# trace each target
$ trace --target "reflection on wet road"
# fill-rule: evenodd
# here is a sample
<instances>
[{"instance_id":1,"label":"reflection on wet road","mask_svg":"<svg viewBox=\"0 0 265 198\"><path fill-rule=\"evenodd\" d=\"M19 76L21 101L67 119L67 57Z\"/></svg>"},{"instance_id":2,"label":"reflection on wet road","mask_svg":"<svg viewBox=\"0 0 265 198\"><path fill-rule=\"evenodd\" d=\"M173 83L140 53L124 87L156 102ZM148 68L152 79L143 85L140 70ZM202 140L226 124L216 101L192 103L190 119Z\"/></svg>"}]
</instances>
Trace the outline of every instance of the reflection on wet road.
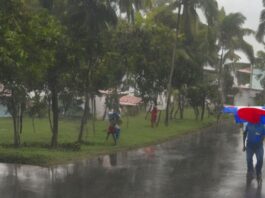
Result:
<instances>
[{"instance_id":1,"label":"reflection on wet road","mask_svg":"<svg viewBox=\"0 0 265 198\"><path fill-rule=\"evenodd\" d=\"M248 187L246 184L245 175L246 171L245 154L241 151L242 143L242 135L236 125L226 123L222 123L217 127L212 127L194 135L187 135L173 141L156 146L139 149L135 151L126 152L122 152L115 154L102 156L90 160L86 160L72 164L47 168L43 168L32 166L24 166L5 164L0 164L0 197L7 198L92 198L185 198L251 198L253 197L258 198L265 197L263 189L258 187L255 180Z\"/></svg>"}]
</instances>

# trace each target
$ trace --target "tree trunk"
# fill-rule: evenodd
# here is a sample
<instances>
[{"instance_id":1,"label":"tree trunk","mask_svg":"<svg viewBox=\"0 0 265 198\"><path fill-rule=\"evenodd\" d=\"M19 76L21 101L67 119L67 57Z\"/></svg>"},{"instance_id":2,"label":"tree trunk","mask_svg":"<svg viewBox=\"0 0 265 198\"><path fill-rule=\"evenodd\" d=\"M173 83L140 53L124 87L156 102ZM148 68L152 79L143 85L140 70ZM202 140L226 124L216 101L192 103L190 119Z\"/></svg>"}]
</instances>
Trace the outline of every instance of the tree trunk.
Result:
<instances>
[{"instance_id":1,"label":"tree trunk","mask_svg":"<svg viewBox=\"0 0 265 198\"><path fill-rule=\"evenodd\" d=\"M175 112L174 113L173 119L174 118L175 120L179 111L179 104Z\"/></svg>"},{"instance_id":2,"label":"tree trunk","mask_svg":"<svg viewBox=\"0 0 265 198\"><path fill-rule=\"evenodd\" d=\"M195 116L195 119L198 120L199 114L199 112L198 107L194 106L193 107L194 112Z\"/></svg>"},{"instance_id":3,"label":"tree trunk","mask_svg":"<svg viewBox=\"0 0 265 198\"><path fill-rule=\"evenodd\" d=\"M58 129L59 123L58 125L59 119L59 115L58 98L58 92L56 87L54 85L51 90L52 104L52 111L53 117L52 121L53 125L52 130L53 128L52 132L51 147L53 148L57 147L58 143Z\"/></svg>"},{"instance_id":4,"label":"tree trunk","mask_svg":"<svg viewBox=\"0 0 265 198\"><path fill-rule=\"evenodd\" d=\"M48 118L51 132L53 133L53 126L51 116L51 100L49 96L48 98Z\"/></svg>"},{"instance_id":5,"label":"tree trunk","mask_svg":"<svg viewBox=\"0 0 265 198\"><path fill-rule=\"evenodd\" d=\"M149 109L146 113L145 120L149 117L148 116L150 113L152 109L152 105L150 105Z\"/></svg>"},{"instance_id":6,"label":"tree trunk","mask_svg":"<svg viewBox=\"0 0 265 198\"><path fill-rule=\"evenodd\" d=\"M170 120L174 119L173 118L174 108L175 110L174 106L174 102L173 104L170 112Z\"/></svg>"},{"instance_id":7,"label":"tree trunk","mask_svg":"<svg viewBox=\"0 0 265 198\"><path fill-rule=\"evenodd\" d=\"M85 103L83 115L81 120L80 129L78 137L78 142L82 142L83 137L84 127L86 123L88 118L89 108L89 97L87 93L85 95Z\"/></svg>"},{"instance_id":8,"label":"tree trunk","mask_svg":"<svg viewBox=\"0 0 265 198\"><path fill-rule=\"evenodd\" d=\"M185 43L188 45L192 43L193 41L191 26L190 14L192 13L190 13L189 2L190 4L189 0L184 0L183 3L183 9L184 25L184 32L185 36L186 40L185 38Z\"/></svg>"},{"instance_id":9,"label":"tree trunk","mask_svg":"<svg viewBox=\"0 0 265 198\"><path fill-rule=\"evenodd\" d=\"M105 120L107 113L107 107L105 106L104 112L102 118L103 122Z\"/></svg>"},{"instance_id":10,"label":"tree trunk","mask_svg":"<svg viewBox=\"0 0 265 198\"><path fill-rule=\"evenodd\" d=\"M204 119L205 109L205 104L206 100L205 102L206 98L204 97L202 105L201 118L202 121Z\"/></svg>"},{"instance_id":11,"label":"tree trunk","mask_svg":"<svg viewBox=\"0 0 265 198\"><path fill-rule=\"evenodd\" d=\"M13 124L14 140L13 138L14 142L14 146L16 147L19 147L20 145L20 134L17 127L17 115L12 115L13 123Z\"/></svg>"},{"instance_id":12,"label":"tree trunk","mask_svg":"<svg viewBox=\"0 0 265 198\"><path fill-rule=\"evenodd\" d=\"M169 108L171 96L172 90L172 83L173 77L175 66L176 47L176 44L178 40L179 32L180 18L182 5L180 4L179 3L178 11L176 29L176 37L174 43L172 54L171 68L170 70L169 81L167 87L167 98L165 120L165 125L168 126L169 116Z\"/></svg>"},{"instance_id":13,"label":"tree trunk","mask_svg":"<svg viewBox=\"0 0 265 198\"><path fill-rule=\"evenodd\" d=\"M180 115L180 119L183 119L184 117L184 111L185 101L184 97L180 92L179 94L179 107Z\"/></svg>"},{"instance_id":14,"label":"tree trunk","mask_svg":"<svg viewBox=\"0 0 265 198\"><path fill-rule=\"evenodd\" d=\"M19 113L20 111L19 120L19 124L20 126L19 133L22 134L23 126L23 117L25 109L25 103L23 102L20 106L20 110Z\"/></svg>"},{"instance_id":15,"label":"tree trunk","mask_svg":"<svg viewBox=\"0 0 265 198\"><path fill-rule=\"evenodd\" d=\"M221 117L222 112L221 112L223 105L224 107L225 101L225 97L223 81L223 63L224 49L222 46L221 50L221 54L219 66L219 73L218 80L219 96L219 100L221 101L218 101L217 112L217 123L218 123Z\"/></svg>"},{"instance_id":16,"label":"tree trunk","mask_svg":"<svg viewBox=\"0 0 265 198\"><path fill-rule=\"evenodd\" d=\"M157 121L156 126L157 128L159 126L162 112L160 109Z\"/></svg>"},{"instance_id":17,"label":"tree trunk","mask_svg":"<svg viewBox=\"0 0 265 198\"><path fill-rule=\"evenodd\" d=\"M19 147L20 145L20 136L18 124L18 103L17 105L13 98L12 100L12 104L11 107L9 107L11 111L9 112L13 112L11 114L13 122L13 133L14 131L13 142L15 147Z\"/></svg>"},{"instance_id":18,"label":"tree trunk","mask_svg":"<svg viewBox=\"0 0 265 198\"><path fill-rule=\"evenodd\" d=\"M95 135L96 130L95 126L96 114L96 103L95 96L93 96L92 99L92 103L93 113L92 122L93 134Z\"/></svg>"},{"instance_id":19,"label":"tree trunk","mask_svg":"<svg viewBox=\"0 0 265 198\"><path fill-rule=\"evenodd\" d=\"M220 106L223 106L225 102L225 97L223 81L223 62L224 50L223 47L221 50L221 54L219 66L219 72L218 81L218 85L220 97Z\"/></svg>"}]
</instances>

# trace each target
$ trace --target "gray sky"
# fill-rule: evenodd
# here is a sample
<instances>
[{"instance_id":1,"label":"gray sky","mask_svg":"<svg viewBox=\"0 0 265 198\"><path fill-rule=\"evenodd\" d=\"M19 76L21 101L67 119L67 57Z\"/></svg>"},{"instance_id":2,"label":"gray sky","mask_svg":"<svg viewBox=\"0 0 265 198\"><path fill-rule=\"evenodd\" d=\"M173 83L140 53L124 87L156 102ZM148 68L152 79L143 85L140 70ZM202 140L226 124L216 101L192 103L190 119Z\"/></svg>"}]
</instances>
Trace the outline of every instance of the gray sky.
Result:
<instances>
[{"instance_id":1,"label":"gray sky","mask_svg":"<svg viewBox=\"0 0 265 198\"><path fill-rule=\"evenodd\" d=\"M244 27L250 28L256 31L259 23L259 18L261 10L263 9L262 4L262 0L217 0L220 8L224 6L226 13L236 12L240 12L247 18ZM255 51L261 50L265 50L263 46L256 42L255 38L252 36L245 39L253 45ZM243 57L242 60L244 59Z\"/></svg>"}]
</instances>

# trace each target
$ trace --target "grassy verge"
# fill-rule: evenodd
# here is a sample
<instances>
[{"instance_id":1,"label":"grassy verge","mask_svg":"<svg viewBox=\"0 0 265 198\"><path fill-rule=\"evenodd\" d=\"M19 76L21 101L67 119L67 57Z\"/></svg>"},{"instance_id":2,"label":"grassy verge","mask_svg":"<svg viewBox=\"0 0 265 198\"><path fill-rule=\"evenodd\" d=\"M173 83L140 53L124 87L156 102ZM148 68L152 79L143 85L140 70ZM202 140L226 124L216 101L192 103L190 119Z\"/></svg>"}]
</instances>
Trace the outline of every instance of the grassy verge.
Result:
<instances>
[{"instance_id":1,"label":"grassy verge","mask_svg":"<svg viewBox=\"0 0 265 198\"><path fill-rule=\"evenodd\" d=\"M0 161L3 162L29 164L41 165L43 166L68 162L101 154L111 153L121 150L125 150L158 143L171 139L188 132L194 132L198 129L208 126L216 120L211 117L207 118L203 121L196 121L192 112L187 110L184 120L175 120L171 121L168 127L164 126L163 117L161 117L161 124L156 128L151 128L149 118L145 121L145 114L140 114L135 117L129 117L127 127L127 118L123 117L123 123L121 127L121 137L118 145L114 146L112 138L105 142L106 133L106 129L108 125L108 121L97 121L95 134L93 131L90 123L89 122L84 137L85 142L81 145L81 149L77 151L73 149L69 149L68 145L74 145L73 143L77 138L79 126L79 120L60 120L59 137L59 143L61 146L57 149L53 150L48 147L50 140L51 134L48 122L46 119L35 120L36 132L33 131L31 119L26 118L24 122L24 130L22 134L22 147L17 149L12 147L13 136L11 119L7 118L0 119Z\"/></svg>"}]
</instances>

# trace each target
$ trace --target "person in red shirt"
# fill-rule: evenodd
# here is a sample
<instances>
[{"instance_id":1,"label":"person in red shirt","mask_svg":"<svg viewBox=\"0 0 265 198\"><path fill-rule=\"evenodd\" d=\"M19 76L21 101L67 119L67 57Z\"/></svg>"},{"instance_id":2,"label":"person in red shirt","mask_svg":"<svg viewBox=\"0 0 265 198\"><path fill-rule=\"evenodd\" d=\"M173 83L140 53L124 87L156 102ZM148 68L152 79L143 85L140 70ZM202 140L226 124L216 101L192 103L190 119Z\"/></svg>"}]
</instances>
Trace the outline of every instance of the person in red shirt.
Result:
<instances>
[{"instance_id":1,"label":"person in red shirt","mask_svg":"<svg viewBox=\"0 0 265 198\"><path fill-rule=\"evenodd\" d=\"M115 129L115 124L112 122L110 122L107 132L106 141L108 140L110 134L113 138L115 146L116 144Z\"/></svg>"},{"instance_id":2,"label":"person in red shirt","mask_svg":"<svg viewBox=\"0 0 265 198\"><path fill-rule=\"evenodd\" d=\"M158 111L156 106L154 106L151 112L151 127L153 128L156 124L157 119L157 115Z\"/></svg>"}]
</instances>

